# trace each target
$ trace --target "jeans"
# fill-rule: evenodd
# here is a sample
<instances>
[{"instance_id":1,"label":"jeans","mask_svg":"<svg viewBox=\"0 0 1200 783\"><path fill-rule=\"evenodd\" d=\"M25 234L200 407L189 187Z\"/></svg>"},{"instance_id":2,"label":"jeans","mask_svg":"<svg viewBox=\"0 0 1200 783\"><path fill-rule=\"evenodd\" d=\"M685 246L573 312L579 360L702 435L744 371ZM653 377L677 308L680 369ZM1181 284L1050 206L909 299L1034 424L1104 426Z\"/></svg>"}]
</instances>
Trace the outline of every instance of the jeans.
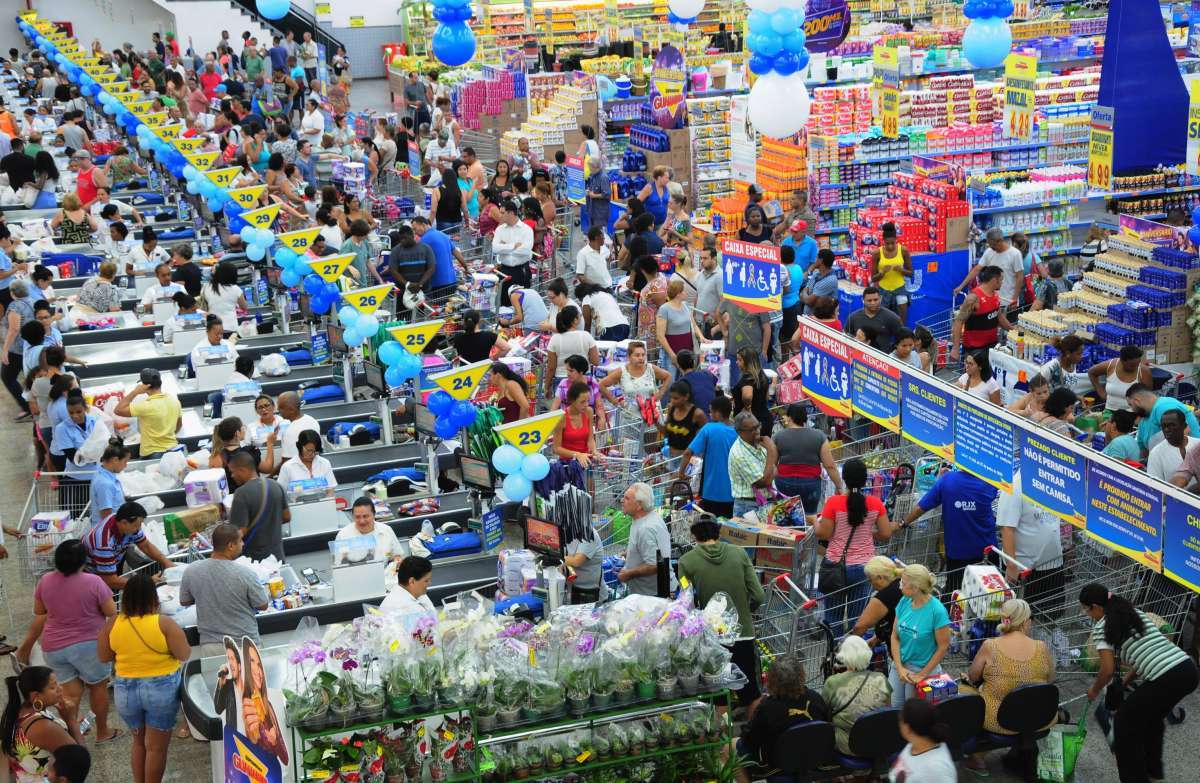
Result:
<instances>
[{"instance_id":1,"label":"jeans","mask_svg":"<svg viewBox=\"0 0 1200 783\"><path fill-rule=\"evenodd\" d=\"M608 341L619 342L628 338L630 334L630 324L621 324L616 326L610 327L603 330L599 339L603 341Z\"/></svg>"},{"instance_id":2,"label":"jeans","mask_svg":"<svg viewBox=\"0 0 1200 783\"><path fill-rule=\"evenodd\" d=\"M110 664L100 662L97 656L97 642L93 640L74 644L64 648L44 652L46 664L53 670L60 683L66 683L78 678L86 685L95 685L109 679L111 672Z\"/></svg>"},{"instance_id":3,"label":"jeans","mask_svg":"<svg viewBox=\"0 0 1200 783\"><path fill-rule=\"evenodd\" d=\"M865 579L864 564L845 563L845 569L847 586L833 595L825 598L824 612L826 621L836 638L842 636L843 622L853 624L861 616L872 591L870 583ZM823 560L823 565L836 565L833 561Z\"/></svg>"},{"instance_id":4,"label":"jeans","mask_svg":"<svg viewBox=\"0 0 1200 783\"><path fill-rule=\"evenodd\" d=\"M211 418L220 420L222 416L224 397L223 392L218 391L208 395L207 400L212 406L212 414Z\"/></svg>"},{"instance_id":5,"label":"jeans","mask_svg":"<svg viewBox=\"0 0 1200 783\"><path fill-rule=\"evenodd\" d=\"M719 517L730 518L733 516L733 501L717 501L701 498L699 505L705 511Z\"/></svg>"},{"instance_id":6,"label":"jeans","mask_svg":"<svg viewBox=\"0 0 1200 783\"><path fill-rule=\"evenodd\" d=\"M800 497L806 514L815 514L819 512L820 502L822 498L823 482L821 478L775 477L775 487L779 492L790 497Z\"/></svg>"},{"instance_id":7,"label":"jeans","mask_svg":"<svg viewBox=\"0 0 1200 783\"><path fill-rule=\"evenodd\" d=\"M117 677L114 686L116 709L121 718L130 729L137 730L144 726L169 733L175 724L180 702L179 691L182 671L181 667L172 674L140 678Z\"/></svg>"},{"instance_id":8,"label":"jeans","mask_svg":"<svg viewBox=\"0 0 1200 783\"><path fill-rule=\"evenodd\" d=\"M23 367L23 357L21 353L8 352L8 362L0 370L0 379L24 413L29 413L29 406L23 395L24 391L19 380Z\"/></svg>"},{"instance_id":9,"label":"jeans","mask_svg":"<svg viewBox=\"0 0 1200 783\"><path fill-rule=\"evenodd\" d=\"M893 661L889 660L888 680L892 690L891 706L898 709L903 707L905 701L916 696L915 686L909 683L901 681ZM930 677L943 673L942 667L939 665L929 673ZM912 671L923 667L908 666L905 667Z\"/></svg>"},{"instance_id":10,"label":"jeans","mask_svg":"<svg viewBox=\"0 0 1200 783\"><path fill-rule=\"evenodd\" d=\"M759 507L757 500L752 499L748 500L734 499L733 504L733 516L738 517L743 516L748 513L755 510Z\"/></svg>"}]
</instances>

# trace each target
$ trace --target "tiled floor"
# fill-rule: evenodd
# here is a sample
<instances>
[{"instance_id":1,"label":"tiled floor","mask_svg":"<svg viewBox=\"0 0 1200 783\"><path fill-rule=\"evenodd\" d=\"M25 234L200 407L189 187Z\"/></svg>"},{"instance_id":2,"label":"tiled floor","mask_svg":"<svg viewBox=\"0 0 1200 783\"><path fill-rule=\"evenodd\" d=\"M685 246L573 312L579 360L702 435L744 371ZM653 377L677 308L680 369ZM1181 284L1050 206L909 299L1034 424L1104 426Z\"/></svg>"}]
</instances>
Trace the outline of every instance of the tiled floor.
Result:
<instances>
[{"instance_id":1,"label":"tiled floor","mask_svg":"<svg viewBox=\"0 0 1200 783\"><path fill-rule=\"evenodd\" d=\"M0 391L0 440L19 446L0 451L0 504L0 518L6 526L13 526L18 522L29 492L34 459L29 426L10 423L17 410L10 396ZM1184 702L1194 717L1180 726L1168 727L1166 739L1167 781L1188 781L1197 779L1194 763L1200 736L1200 699L1194 694ZM9 539L8 546L13 555L0 566L8 605L12 610L13 624L5 629L11 643L18 644L32 616L32 585L21 580L15 557L19 543ZM212 779L208 747L204 744L188 739L172 739L165 781L200 783ZM1113 759L1095 724L1091 723L1089 736L1079 764L1076 780L1092 783L1118 780ZM94 763L91 779L97 783L123 783L129 780L130 741L126 738L99 748L92 747ZM387 111L390 105L386 79L356 81L352 97L355 107ZM988 758L992 779L1004 783L1017 780L1002 770L997 754ZM960 779L969 780L974 776L965 770L960 773ZM0 613L0 624L8 621Z\"/></svg>"}]
</instances>

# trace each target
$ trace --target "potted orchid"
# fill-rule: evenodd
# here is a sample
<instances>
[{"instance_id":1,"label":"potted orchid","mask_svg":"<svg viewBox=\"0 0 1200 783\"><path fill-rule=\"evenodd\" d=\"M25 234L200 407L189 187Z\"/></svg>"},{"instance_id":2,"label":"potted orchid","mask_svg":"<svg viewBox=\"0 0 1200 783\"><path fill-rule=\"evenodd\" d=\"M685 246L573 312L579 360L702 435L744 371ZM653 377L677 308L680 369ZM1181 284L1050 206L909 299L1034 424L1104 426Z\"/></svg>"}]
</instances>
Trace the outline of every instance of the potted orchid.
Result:
<instances>
[{"instance_id":1,"label":"potted orchid","mask_svg":"<svg viewBox=\"0 0 1200 783\"><path fill-rule=\"evenodd\" d=\"M526 716L528 720L538 720L556 716L562 712L565 702L563 686L557 682L548 679L531 682L530 690L529 711Z\"/></svg>"},{"instance_id":2,"label":"potted orchid","mask_svg":"<svg viewBox=\"0 0 1200 783\"><path fill-rule=\"evenodd\" d=\"M488 687L483 689L475 705L473 713L475 721L475 727L480 734L486 734L496 730L498 709L492 688Z\"/></svg>"},{"instance_id":3,"label":"potted orchid","mask_svg":"<svg viewBox=\"0 0 1200 783\"><path fill-rule=\"evenodd\" d=\"M411 710L413 701L414 679L412 668L407 660L399 659L394 660L386 676L386 687L389 711L394 715L403 715Z\"/></svg>"},{"instance_id":4,"label":"potted orchid","mask_svg":"<svg viewBox=\"0 0 1200 783\"><path fill-rule=\"evenodd\" d=\"M435 688L440 679L441 669L440 659L431 656L427 656L418 661L416 668L416 676L413 682L413 705L419 711L427 711L433 708L434 704Z\"/></svg>"},{"instance_id":5,"label":"potted orchid","mask_svg":"<svg viewBox=\"0 0 1200 783\"><path fill-rule=\"evenodd\" d=\"M590 705L594 673L591 668L585 665L569 670L566 674L565 687L569 711L571 715L582 716L587 712Z\"/></svg>"},{"instance_id":6,"label":"potted orchid","mask_svg":"<svg viewBox=\"0 0 1200 783\"><path fill-rule=\"evenodd\" d=\"M309 640L289 654L289 663L298 667L303 686L299 692L284 688L287 716L290 724L306 731L318 731L328 726L328 713L337 679L336 675L323 669L328 655L318 642Z\"/></svg>"},{"instance_id":7,"label":"potted orchid","mask_svg":"<svg viewBox=\"0 0 1200 783\"><path fill-rule=\"evenodd\" d=\"M685 694L692 695L698 692L701 670L701 663L699 657L700 643L705 627L703 619L697 614L692 614L680 625L679 636L671 652L671 659L681 687Z\"/></svg>"},{"instance_id":8,"label":"potted orchid","mask_svg":"<svg viewBox=\"0 0 1200 783\"><path fill-rule=\"evenodd\" d=\"M636 698L643 700L655 698L656 688L653 673L649 665L635 659L627 664L628 679L633 682Z\"/></svg>"},{"instance_id":9,"label":"potted orchid","mask_svg":"<svg viewBox=\"0 0 1200 783\"><path fill-rule=\"evenodd\" d=\"M517 722L522 705L525 703L528 691L526 681L513 675L497 677L493 690L498 709L498 723L503 726L511 725Z\"/></svg>"}]
</instances>

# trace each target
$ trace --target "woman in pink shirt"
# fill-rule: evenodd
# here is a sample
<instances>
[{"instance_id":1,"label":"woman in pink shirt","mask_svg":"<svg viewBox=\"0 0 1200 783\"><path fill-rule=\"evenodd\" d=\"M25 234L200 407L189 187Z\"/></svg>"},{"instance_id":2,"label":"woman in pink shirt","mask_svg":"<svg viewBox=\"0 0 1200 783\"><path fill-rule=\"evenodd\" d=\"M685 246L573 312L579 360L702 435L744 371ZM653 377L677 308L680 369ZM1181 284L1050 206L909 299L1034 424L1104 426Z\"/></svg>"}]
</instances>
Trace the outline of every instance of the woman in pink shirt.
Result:
<instances>
[{"instance_id":1,"label":"woman in pink shirt","mask_svg":"<svg viewBox=\"0 0 1200 783\"><path fill-rule=\"evenodd\" d=\"M98 661L96 641L108 618L117 614L112 592L98 576L82 570L87 558L87 550L80 539L68 539L56 548L54 556L55 570L40 577L34 593L34 621L16 654L18 662L28 664L33 645L40 638L47 665L54 671L63 693L63 705L60 711L71 735L79 744L83 742L78 723L79 708L85 685L89 692L90 706L96 717L96 743L108 742L120 735L121 731L108 725L109 697L108 693L109 665Z\"/></svg>"},{"instance_id":2,"label":"woman in pink shirt","mask_svg":"<svg viewBox=\"0 0 1200 783\"><path fill-rule=\"evenodd\" d=\"M208 111L209 105L209 100L204 91L199 86L195 77L188 78L188 86L190 89L187 99L187 106L189 113L193 117L197 115Z\"/></svg>"}]
</instances>

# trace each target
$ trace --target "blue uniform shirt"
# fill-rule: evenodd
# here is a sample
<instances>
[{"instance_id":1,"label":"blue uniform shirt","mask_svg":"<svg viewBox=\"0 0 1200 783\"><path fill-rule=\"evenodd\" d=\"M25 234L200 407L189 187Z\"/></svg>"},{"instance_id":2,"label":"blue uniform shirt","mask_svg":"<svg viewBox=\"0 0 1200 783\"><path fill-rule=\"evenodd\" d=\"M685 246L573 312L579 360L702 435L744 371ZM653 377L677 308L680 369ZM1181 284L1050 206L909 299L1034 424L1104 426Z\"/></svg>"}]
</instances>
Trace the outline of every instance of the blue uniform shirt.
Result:
<instances>
[{"instance_id":1,"label":"blue uniform shirt","mask_svg":"<svg viewBox=\"0 0 1200 783\"><path fill-rule=\"evenodd\" d=\"M51 446L51 454L62 455L68 450L78 449L87 439L94 429L97 421L95 416L88 414L82 427L65 415L65 396L55 403L62 402L64 419L53 427ZM73 459L67 459L64 471L67 476L81 480L92 480L96 467L94 463L83 466L76 465ZM52 418L55 405L51 405Z\"/></svg>"},{"instance_id":2,"label":"blue uniform shirt","mask_svg":"<svg viewBox=\"0 0 1200 783\"><path fill-rule=\"evenodd\" d=\"M954 470L941 476L919 502L919 507L927 511L941 506L944 540L946 557L956 560L975 560L981 558L984 548L996 545L996 520L992 505L997 496L997 489L984 481L964 471Z\"/></svg>"},{"instance_id":3,"label":"blue uniform shirt","mask_svg":"<svg viewBox=\"0 0 1200 783\"><path fill-rule=\"evenodd\" d=\"M13 265L11 258L4 250L0 249L0 271L8 271L12 269ZM14 276L0 278L0 290L8 289Z\"/></svg>"},{"instance_id":4,"label":"blue uniform shirt","mask_svg":"<svg viewBox=\"0 0 1200 783\"><path fill-rule=\"evenodd\" d=\"M728 503L733 501L733 497L727 461L728 454L737 438L737 432L729 424L710 421L700 429L688 447L693 454L703 459L701 490L701 498L708 501Z\"/></svg>"},{"instance_id":5,"label":"blue uniform shirt","mask_svg":"<svg viewBox=\"0 0 1200 783\"><path fill-rule=\"evenodd\" d=\"M101 515L101 509L111 509L110 513L115 512L125 501L124 492L117 475L97 464L91 480L90 495L91 501L90 514L93 527L104 521L105 517Z\"/></svg>"}]
</instances>

